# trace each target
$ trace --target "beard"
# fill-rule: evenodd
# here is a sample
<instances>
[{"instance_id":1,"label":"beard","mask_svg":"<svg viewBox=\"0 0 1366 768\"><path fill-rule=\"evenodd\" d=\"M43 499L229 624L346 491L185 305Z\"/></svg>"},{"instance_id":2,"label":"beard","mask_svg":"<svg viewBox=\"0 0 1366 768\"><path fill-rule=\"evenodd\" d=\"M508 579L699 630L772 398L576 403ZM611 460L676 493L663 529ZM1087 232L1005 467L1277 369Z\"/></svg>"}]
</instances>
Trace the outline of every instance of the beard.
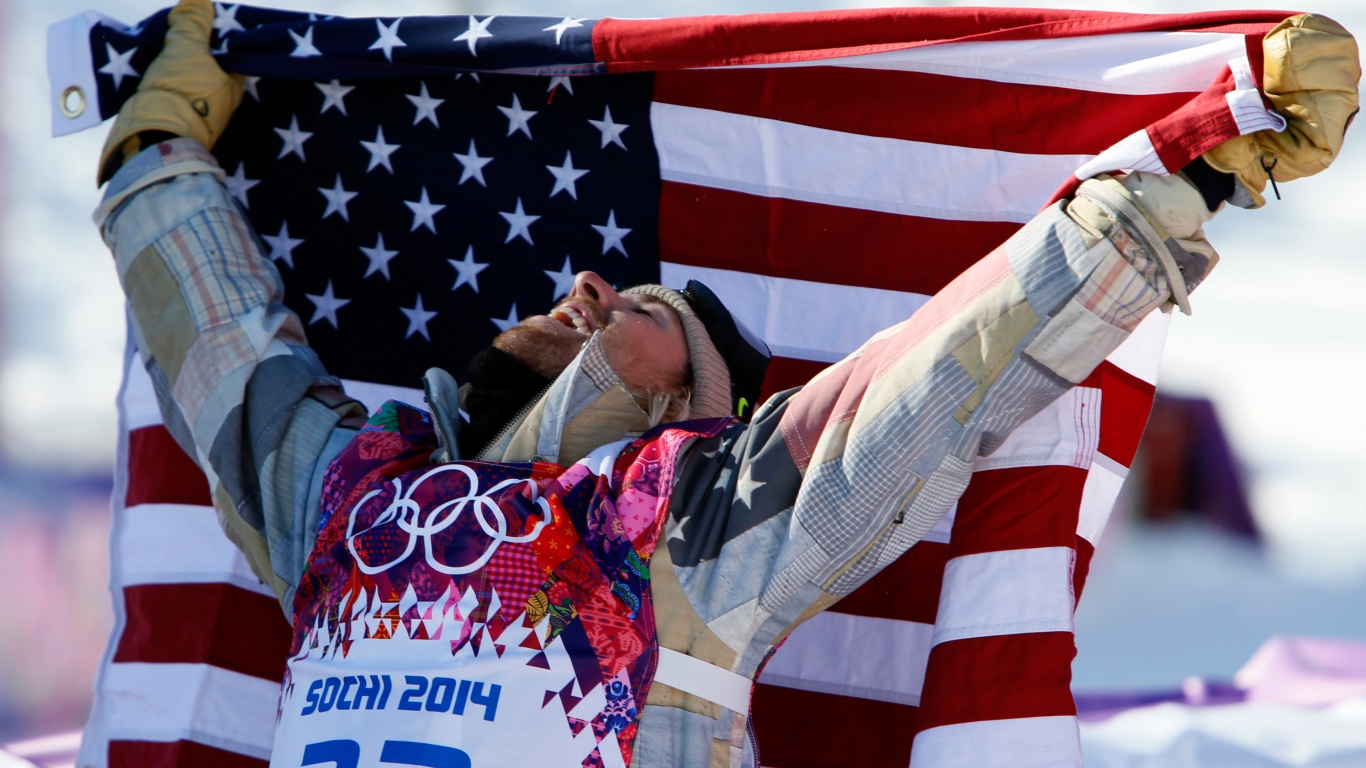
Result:
<instances>
[{"instance_id":1,"label":"beard","mask_svg":"<svg viewBox=\"0 0 1366 768\"><path fill-rule=\"evenodd\" d=\"M531 318L495 337L492 346L502 351L539 375L552 380L558 377L574 359L591 336L528 324ZM592 317L595 328L602 329L606 322L605 314L599 305L588 297L567 298L556 304L557 308L571 301ZM554 319L549 321L558 324Z\"/></svg>"}]
</instances>

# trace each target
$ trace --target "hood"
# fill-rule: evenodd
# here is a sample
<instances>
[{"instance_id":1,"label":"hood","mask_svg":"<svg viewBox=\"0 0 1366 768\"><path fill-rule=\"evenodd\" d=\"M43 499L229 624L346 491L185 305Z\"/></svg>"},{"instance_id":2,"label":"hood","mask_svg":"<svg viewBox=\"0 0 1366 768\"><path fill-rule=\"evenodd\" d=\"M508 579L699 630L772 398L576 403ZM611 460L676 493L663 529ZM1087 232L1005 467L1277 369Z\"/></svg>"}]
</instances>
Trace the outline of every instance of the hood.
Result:
<instances>
[{"instance_id":1,"label":"hood","mask_svg":"<svg viewBox=\"0 0 1366 768\"><path fill-rule=\"evenodd\" d=\"M442 462L462 458L499 462L548 461L568 467L601 445L641 433L649 427L648 417L608 362L599 330L584 345L577 356L543 393L506 426L477 457L459 457L455 449L455 431L461 421L455 413L456 404L450 374L435 368L423 380L443 448L433 459ZM468 390L467 386L459 391L458 400L462 405Z\"/></svg>"}]
</instances>

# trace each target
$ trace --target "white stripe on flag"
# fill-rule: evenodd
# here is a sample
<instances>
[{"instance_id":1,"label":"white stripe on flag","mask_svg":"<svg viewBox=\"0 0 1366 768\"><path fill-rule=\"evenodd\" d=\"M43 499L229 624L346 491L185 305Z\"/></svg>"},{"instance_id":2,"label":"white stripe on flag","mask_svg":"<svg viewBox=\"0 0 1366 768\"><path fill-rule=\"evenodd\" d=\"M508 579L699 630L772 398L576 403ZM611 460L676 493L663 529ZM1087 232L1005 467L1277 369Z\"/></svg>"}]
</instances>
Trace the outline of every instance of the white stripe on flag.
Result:
<instances>
[{"instance_id":1,"label":"white stripe on flag","mask_svg":"<svg viewBox=\"0 0 1366 768\"><path fill-rule=\"evenodd\" d=\"M121 402L125 417L126 428L130 431L145 427L161 425L163 422L150 378L143 367L140 358L135 356L126 373L127 381ZM343 381L343 387L348 395L360 401L370 413L389 400L397 400L420 407L425 403L421 388L396 386L348 379Z\"/></svg>"},{"instance_id":2,"label":"white stripe on flag","mask_svg":"<svg viewBox=\"0 0 1366 768\"><path fill-rule=\"evenodd\" d=\"M124 416L124 428L130 432L144 427L161 425L163 422L152 383L142 364L140 356L135 352L131 356L125 375L126 382L120 403Z\"/></svg>"},{"instance_id":3,"label":"white stripe on flag","mask_svg":"<svg viewBox=\"0 0 1366 768\"><path fill-rule=\"evenodd\" d=\"M958 507L956 501L953 506L925 535L921 540L946 544L951 541L951 532L956 518L956 514Z\"/></svg>"},{"instance_id":4,"label":"white stripe on flag","mask_svg":"<svg viewBox=\"0 0 1366 768\"><path fill-rule=\"evenodd\" d=\"M1059 184L1092 156L1025 154L860 135L739 114L655 102L650 112L663 180L843 207L949 220L1027 222L1039 211Z\"/></svg>"},{"instance_id":5,"label":"white stripe on flag","mask_svg":"<svg viewBox=\"0 0 1366 768\"><path fill-rule=\"evenodd\" d=\"M1083 468L1090 466L1098 444L1102 401L1100 388L1075 387L1017 428L991 456L977 458L974 464L974 471L1031 466L1067 466Z\"/></svg>"},{"instance_id":6,"label":"white stripe on flag","mask_svg":"<svg viewBox=\"0 0 1366 768\"><path fill-rule=\"evenodd\" d=\"M857 616L827 611L816 615L796 629L765 667L760 682L770 685L917 706L920 700L934 629L932 624Z\"/></svg>"},{"instance_id":7,"label":"white stripe on flag","mask_svg":"<svg viewBox=\"0 0 1366 768\"><path fill-rule=\"evenodd\" d=\"M1117 171L1141 171L1166 175L1169 171L1159 156L1146 129L1142 129L1122 139L1105 150L1099 155L1078 167L1073 173L1076 178L1085 180L1101 173Z\"/></svg>"},{"instance_id":8,"label":"white stripe on flag","mask_svg":"<svg viewBox=\"0 0 1366 768\"><path fill-rule=\"evenodd\" d=\"M1107 456L1098 453L1088 473L1083 489L1080 505L1077 534L1093 545L1097 545L1119 494L1128 470Z\"/></svg>"},{"instance_id":9,"label":"white stripe on flag","mask_svg":"<svg viewBox=\"0 0 1366 768\"><path fill-rule=\"evenodd\" d=\"M166 742L184 739L269 760L274 730L274 719L280 687L277 683L203 664L141 663L113 663L105 669L101 694L109 739Z\"/></svg>"},{"instance_id":10,"label":"white stripe on flag","mask_svg":"<svg viewBox=\"0 0 1366 768\"><path fill-rule=\"evenodd\" d=\"M855 56L750 66L768 67L829 66L921 72L1007 83L1047 86L1117 94L1201 93L1230 59L1246 54L1244 35L1206 32L1136 32L1044 39L953 43L937 44Z\"/></svg>"},{"instance_id":11,"label":"white stripe on flag","mask_svg":"<svg viewBox=\"0 0 1366 768\"><path fill-rule=\"evenodd\" d=\"M925 295L874 288L830 284L733 271L661 262L661 284L682 286L690 279L698 279L710 286L745 325L765 340L776 356L830 362L841 359L876 333L904 320L928 301Z\"/></svg>"},{"instance_id":12,"label":"white stripe on flag","mask_svg":"<svg viewBox=\"0 0 1366 768\"><path fill-rule=\"evenodd\" d=\"M395 400L421 408L426 408L423 390L419 388L396 386L364 381L346 379L342 381L346 394L362 403L368 412L372 414L387 401Z\"/></svg>"},{"instance_id":13,"label":"white stripe on flag","mask_svg":"<svg viewBox=\"0 0 1366 768\"><path fill-rule=\"evenodd\" d=\"M1122 370L1139 379L1153 385L1157 383L1163 349L1170 324L1172 313L1162 312L1151 312L1131 334L1129 338L1106 359Z\"/></svg>"},{"instance_id":14,"label":"white stripe on flag","mask_svg":"<svg viewBox=\"0 0 1366 768\"><path fill-rule=\"evenodd\" d=\"M1081 755L1078 748L1079 732L1076 717L1054 716L981 721L935 727L918 733L912 746L911 768L1069 768L1082 766Z\"/></svg>"},{"instance_id":15,"label":"white stripe on flag","mask_svg":"<svg viewBox=\"0 0 1366 768\"><path fill-rule=\"evenodd\" d=\"M145 584L208 583L224 582L274 598L274 593L257 579L239 551L223 533L213 509L206 506L171 504L140 504L122 511L122 525L117 534L113 581L118 587Z\"/></svg>"},{"instance_id":16,"label":"white stripe on flag","mask_svg":"<svg viewBox=\"0 0 1366 768\"><path fill-rule=\"evenodd\" d=\"M982 553L955 557L946 564L935 628L934 645L958 639L1039 632L1073 631L1074 598L1072 592L1072 566L1075 553L1070 547L1046 547Z\"/></svg>"},{"instance_id":17,"label":"white stripe on flag","mask_svg":"<svg viewBox=\"0 0 1366 768\"><path fill-rule=\"evenodd\" d=\"M1287 124L1285 118L1266 107L1248 58L1244 56L1230 61L1230 69L1235 81L1235 89L1225 95L1226 101L1238 127L1240 134L1245 135L1262 130L1284 131Z\"/></svg>"}]
</instances>

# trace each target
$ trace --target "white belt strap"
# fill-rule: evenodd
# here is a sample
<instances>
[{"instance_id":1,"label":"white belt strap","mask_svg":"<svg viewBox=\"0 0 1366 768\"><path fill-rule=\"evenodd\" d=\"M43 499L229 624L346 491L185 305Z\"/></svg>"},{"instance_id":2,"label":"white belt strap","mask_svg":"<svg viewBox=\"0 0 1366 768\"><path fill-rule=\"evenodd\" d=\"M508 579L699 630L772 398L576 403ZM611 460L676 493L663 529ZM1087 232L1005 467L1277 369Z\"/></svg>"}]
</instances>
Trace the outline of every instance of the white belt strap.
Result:
<instances>
[{"instance_id":1,"label":"white belt strap","mask_svg":"<svg viewBox=\"0 0 1366 768\"><path fill-rule=\"evenodd\" d=\"M654 680L689 694L708 700L736 713L746 713L749 707L752 682L744 676L683 653L660 647L658 664Z\"/></svg>"}]
</instances>

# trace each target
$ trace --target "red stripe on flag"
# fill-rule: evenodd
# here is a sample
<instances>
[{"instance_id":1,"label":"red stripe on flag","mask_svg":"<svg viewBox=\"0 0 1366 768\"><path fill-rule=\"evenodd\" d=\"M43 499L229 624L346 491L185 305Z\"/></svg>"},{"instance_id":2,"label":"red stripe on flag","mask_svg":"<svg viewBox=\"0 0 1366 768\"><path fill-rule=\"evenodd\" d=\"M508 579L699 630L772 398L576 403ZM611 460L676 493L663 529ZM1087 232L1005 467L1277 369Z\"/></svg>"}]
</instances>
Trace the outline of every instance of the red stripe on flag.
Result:
<instances>
[{"instance_id":1,"label":"red stripe on flag","mask_svg":"<svg viewBox=\"0 0 1366 768\"><path fill-rule=\"evenodd\" d=\"M922 541L915 545L890 565L830 609L835 612L874 618L881 618L933 624L936 618L945 566L950 556L950 546L936 542Z\"/></svg>"},{"instance_id":2,"label":"red stripe on flag","mask_svg":"<svg viewBox=\"0 0 1366 768\"><path fill-rule=\"evenodd\" d=\"M162 742L113 740L108 743L108 768L266 768L268 761L189 741Z\"/></svg>"},{"instance_id":3,"label":"red stripe on flag","mask_svg":"<svg viewBox=\"0 0 1366 768\"><path fill-rule=\"evenodd\" d=\"M1290 13L1271 11L1225 11L1172 15L1128 14L1086 11L992 8L987 12L974 8L918 8L910 9L867 9L757 15L711 16L661 19L600 19L593 28L594 57L615 72L812 61L839 56L851 56L957 40L1031 40L1142 31L1211 31L1261 36Z\"/></svg>"},{"instance_id":4,"label":"red stripe on flag","mask_svg":"<svg viewBox=\"0 0 1366 768\"><path fill-rule=\"evenodd\" d=\"M1201 94L1179 109L1148 126L1147 131L1155 151L1165 167L1174 173L1208 150L1239 133L1237 124L1227 105L1226 94L1234 89L1232 72L1226 70L1222 77Z\"/></svg>"},{"instance_id":5,"label":"red stripe on flag","mask_svg":"<svg viewBox=\"0 0 1366 768\"><path fill-rule=\"evenodd\" d=\"M1070 666L1075 653L1074 637L1069 631L995 636L950 641L939 644L931 651L918 716L918 730L953 724L997 719L1076 715L1076 711L1070 690Z\"/></svg>"},{"instance_id":6,"label":"red stripe on flag","mask_svg":"<svg viewBox=\"0 0 1366 768\"><path fill-rule=\"evenodd\" d=\"M113 662L201 663L277 682L282 680L292 638L288 624L275 599L223 583L178 583L129 586L123 589L127 619Z\"/></svg>"},{"instance_id":7,"label":"red stripe on flag","mask_svg":"<svg viewBox=\"0 0 1366 768\"><path fill-rule=\"evenodd\" d=\"M771 361L762 386L760 400L762 402L775 393L794 387L802 386L830 365L825 362L779 357L775 357Z\"/></svg>"},{"instance_id":8,"label":"red stripe on flag","mask_svg":"<svg viewBox=\"0 0 1366 768\"><path fill-rule=\"evenodd\" d=\"M974 473L972 480L959 502L949 547L952 557L1008 550L1075 545L1081 496L1088 472L1084 469L1058 466L1040 466L991 470Z\"/></svg>"},{"instance_id":9,"label":"red stripe on flag","mask_svg":"<svg viewBox=\"0 0 1366 768\"><path fill-rule=\"evenodd\" d=\"M1131 465L1148 420L1155 394L1155 386L1128 373L1111 363L1105 361L1080 385L1102 388L1101 426L1098 451L1126 468Z\"/></svg>"},{"instance_id":10,"label":"red stripe on flag","mask_svg":"<svg viewBox=\"0 0 1366 768\"><path fill-rule=\"evenodd\" d=\"M655 79L654 100L666 103L771 119L829 130L919 142L1029 154L1097 154L1129 135L1135 125L1147 125L1175 111L1198 94L1174 93L1151 95L1114 94L1070 88L1018 84L906 71L813 66L797 68L663 71ZM1066 130L1058 130L1057 114L1069 114ZM936 119L925 119L926 104L934 105Z\"/></svg>"},{"instance_id":11,"label":"red stripe on flag","mask_svg":"<svg viewBox=\"0 0 1366 768\"><path fill-rule=\"evenodd\" d=\"M131 506L148 503L179 504L206 506L212 505L206 478L198 466L180 447L165 428L160 425L131 430L128 435L128 459L129 475L125 506Z\"/></svg>"},{"instance_id":12,"label":"red stripe on flag","mask_svg":"<svg viewBox=\"0 0 1366 768\"><path fill-rule=\"evenodd\" d=\"M967 265L978 261L1022 226L1014 222L952 221L886 213L762 196L666 181L661 186L659 237L662 261L824 283L871 287L931 295L946 285Z\"/></svg>"},{"instance_id":13,"label":"red stripe on flag","mask_svg":"<svg viewBox=\"0 0 1366 768\"><path fill-rule=\"evenodd\" d=\"M760 759L766 768L829 768L833 766L858 766L862 768L904 768L910 761L911 737L916 727L917 707L767 685L760 683L755 687L752 708Z\"/></svg>"}]
</instances>

